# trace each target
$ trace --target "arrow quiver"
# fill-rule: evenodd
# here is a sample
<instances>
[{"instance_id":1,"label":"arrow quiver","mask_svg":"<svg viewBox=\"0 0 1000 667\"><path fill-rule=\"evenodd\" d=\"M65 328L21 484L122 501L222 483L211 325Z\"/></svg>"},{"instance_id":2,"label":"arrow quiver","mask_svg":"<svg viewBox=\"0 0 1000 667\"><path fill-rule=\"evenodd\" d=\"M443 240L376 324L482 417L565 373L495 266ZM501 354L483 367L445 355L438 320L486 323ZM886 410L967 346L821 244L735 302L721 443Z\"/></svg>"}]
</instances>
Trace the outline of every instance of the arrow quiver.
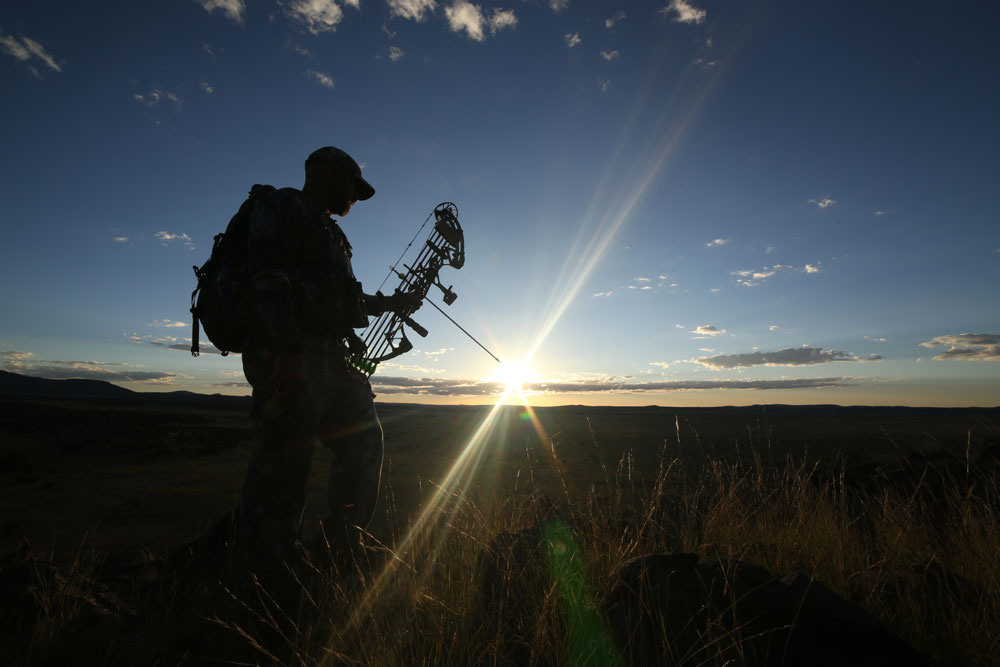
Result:
<instances>
[{"instance_id":1,"label":"arrow quiver","mask_svg":"<svg viewBox=\"0 0 1000 667\"><path fill-rule=\"evenodd\" d=\"M442 291L444 304L451 305L458 298L451 286L445 287L439 277L439 271L446 266L461 269L465 262L464 235L457 216L457 207L452 202L444 202L437 206L418 231L417 236L432 216L435 220L434 227L412 264L404 264L405 274L396 268L402 258L391 268L386 280L394 273L400 280L395 291L418 295L421 301L425 299L432 285ZM388 311L377 317L360 336L367 350L362 354L354 354L349 359L350 363L369 377L374 373L379 363L401 355L411 350L413 346L406 336L405 325L422 337L427 337L427 330L411 318L412 311L394 312ZM402 256L414 245L412 240Z\"/></svg>"}]
</instances>

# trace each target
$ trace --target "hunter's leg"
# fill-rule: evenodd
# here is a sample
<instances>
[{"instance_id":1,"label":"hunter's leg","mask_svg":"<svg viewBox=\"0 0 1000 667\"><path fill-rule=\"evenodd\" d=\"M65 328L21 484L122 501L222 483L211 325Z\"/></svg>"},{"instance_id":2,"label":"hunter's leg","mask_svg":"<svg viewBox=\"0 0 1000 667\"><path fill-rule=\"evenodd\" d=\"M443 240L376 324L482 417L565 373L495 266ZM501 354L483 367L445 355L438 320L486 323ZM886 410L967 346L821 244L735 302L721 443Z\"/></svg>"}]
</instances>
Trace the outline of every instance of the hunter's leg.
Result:
<instances>
[{"instance_id":1,"label":"hunter's leg","mask_svg":"<svg viewBox=\"0 0 1000 667\"><path fill-rule=\"evenodd\" d=\"M383 453L383 433L375 409L370 386L365 378L353 376L346 377L331 415L321 426L322 443L333 453L328 488L329 517L324 521L324 528L338 549L351 549L360 543L360 529L366 528L374 513L378 497Z\"/></svg>"}]
</instances>

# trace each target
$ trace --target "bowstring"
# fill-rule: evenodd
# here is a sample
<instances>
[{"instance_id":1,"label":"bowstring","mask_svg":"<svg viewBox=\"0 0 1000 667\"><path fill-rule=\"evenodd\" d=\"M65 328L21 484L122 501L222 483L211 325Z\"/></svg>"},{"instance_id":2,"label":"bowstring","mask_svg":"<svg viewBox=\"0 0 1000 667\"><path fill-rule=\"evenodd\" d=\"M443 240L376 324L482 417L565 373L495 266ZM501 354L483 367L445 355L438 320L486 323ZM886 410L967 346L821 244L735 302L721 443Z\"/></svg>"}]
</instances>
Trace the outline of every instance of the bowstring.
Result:
<instances>
[{"instance_id":1,"label":"bowstring","mask_svg":"<svg viewBox=\"0 0 1000 667\"><path fill-rule=\"evenodd\" d=\"M432 209L431 213L427 217L399 257L392 266L384 279L377 289L377 291L381 290L385 283L394 273L399 263L410 249L415 241L422 231L429 219L433 216L436 209Z\"/></svg>"},{"instance_id":2,"label":"bowstring","mask_svg":"<svg viewBox=\"0 0 1000 667\"><path fill-rule=\"evenodd\" d=\"M369 358L376 358L384 352L387 345L391 348L391 341L387 341L385 335L392 326L393 320L391 313L382 313L372 325L364 338L364 342L369 345L374 345L377 352L373 354L371 347L365 356ZM398 265L409 251L436 210L433 208L390 269L376 291L380 291L391 276L396 275ZM422 259L419 254L417 260ZM401 281L401 284L409 281Z\"/></svg>"}]
</instances>

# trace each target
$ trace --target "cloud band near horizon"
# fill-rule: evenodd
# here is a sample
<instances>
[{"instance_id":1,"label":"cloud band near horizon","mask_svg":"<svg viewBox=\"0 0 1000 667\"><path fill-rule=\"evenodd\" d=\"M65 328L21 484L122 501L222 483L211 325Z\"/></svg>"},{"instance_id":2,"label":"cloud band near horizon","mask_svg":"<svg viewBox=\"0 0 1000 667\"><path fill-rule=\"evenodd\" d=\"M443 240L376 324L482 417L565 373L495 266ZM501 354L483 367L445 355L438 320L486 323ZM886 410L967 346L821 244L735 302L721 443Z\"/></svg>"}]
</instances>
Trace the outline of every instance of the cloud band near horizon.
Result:
<instances>
[{"instance_id":1,"label":"cloud band near horizon","mask_svg":"<svg viewBox=\"0 0 1000 667\"><path fill-rule=\"evenodd\" d=\"M762 380L698 380L633 383L612 379L606 380L524 383L521 390L535 394L631 393L713 390L723 389L744 390L811 389L856 386L856 381L847 377ZM370 381L376 391L383 394L397 394L455 396L489 396L501 394L504 389L503 383L430 378L386 377L373 376Z\"/></svg>"},{"instance_id":2,"label":"cloud band near horizon","mask_svg":"<svg viewBox=\"0 0 1000 667\"><path fill-rule=\"evenodd\" d=\"M772 352L765 352L757 351L749 353L735 354L722 354L691 359L692 363L697 363L714 370L728 370L762 365L767 366L801 366L843 361L855 361L859 362L878 361L884 359L879 355L872 355L862 358L849 353L837 350L825 350L820 347L811 347L805 346L798 348L787 348Z\"/></svg>"}]
</instances>

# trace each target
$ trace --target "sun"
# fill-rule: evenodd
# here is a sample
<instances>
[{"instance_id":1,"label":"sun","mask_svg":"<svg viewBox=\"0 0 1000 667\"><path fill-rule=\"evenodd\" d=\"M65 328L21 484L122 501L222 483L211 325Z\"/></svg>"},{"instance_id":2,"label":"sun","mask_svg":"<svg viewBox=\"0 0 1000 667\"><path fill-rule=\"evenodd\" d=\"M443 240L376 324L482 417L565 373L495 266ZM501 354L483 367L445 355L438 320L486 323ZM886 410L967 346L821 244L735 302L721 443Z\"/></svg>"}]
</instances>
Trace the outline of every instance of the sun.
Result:
<instances>
[{"instance_id":1,"label":"sun","mask_svg":"<svg viewBox=\"0 0 1000 667\"><path fill-rule=\"evenodd\" d=\"M502 362L501 368L500 368L492 379L494 381L503 384L505 394L521 394L523 391L523 386L537 380L537 374L527 360L510 360Z\"/></svg>"}]
</instances>

